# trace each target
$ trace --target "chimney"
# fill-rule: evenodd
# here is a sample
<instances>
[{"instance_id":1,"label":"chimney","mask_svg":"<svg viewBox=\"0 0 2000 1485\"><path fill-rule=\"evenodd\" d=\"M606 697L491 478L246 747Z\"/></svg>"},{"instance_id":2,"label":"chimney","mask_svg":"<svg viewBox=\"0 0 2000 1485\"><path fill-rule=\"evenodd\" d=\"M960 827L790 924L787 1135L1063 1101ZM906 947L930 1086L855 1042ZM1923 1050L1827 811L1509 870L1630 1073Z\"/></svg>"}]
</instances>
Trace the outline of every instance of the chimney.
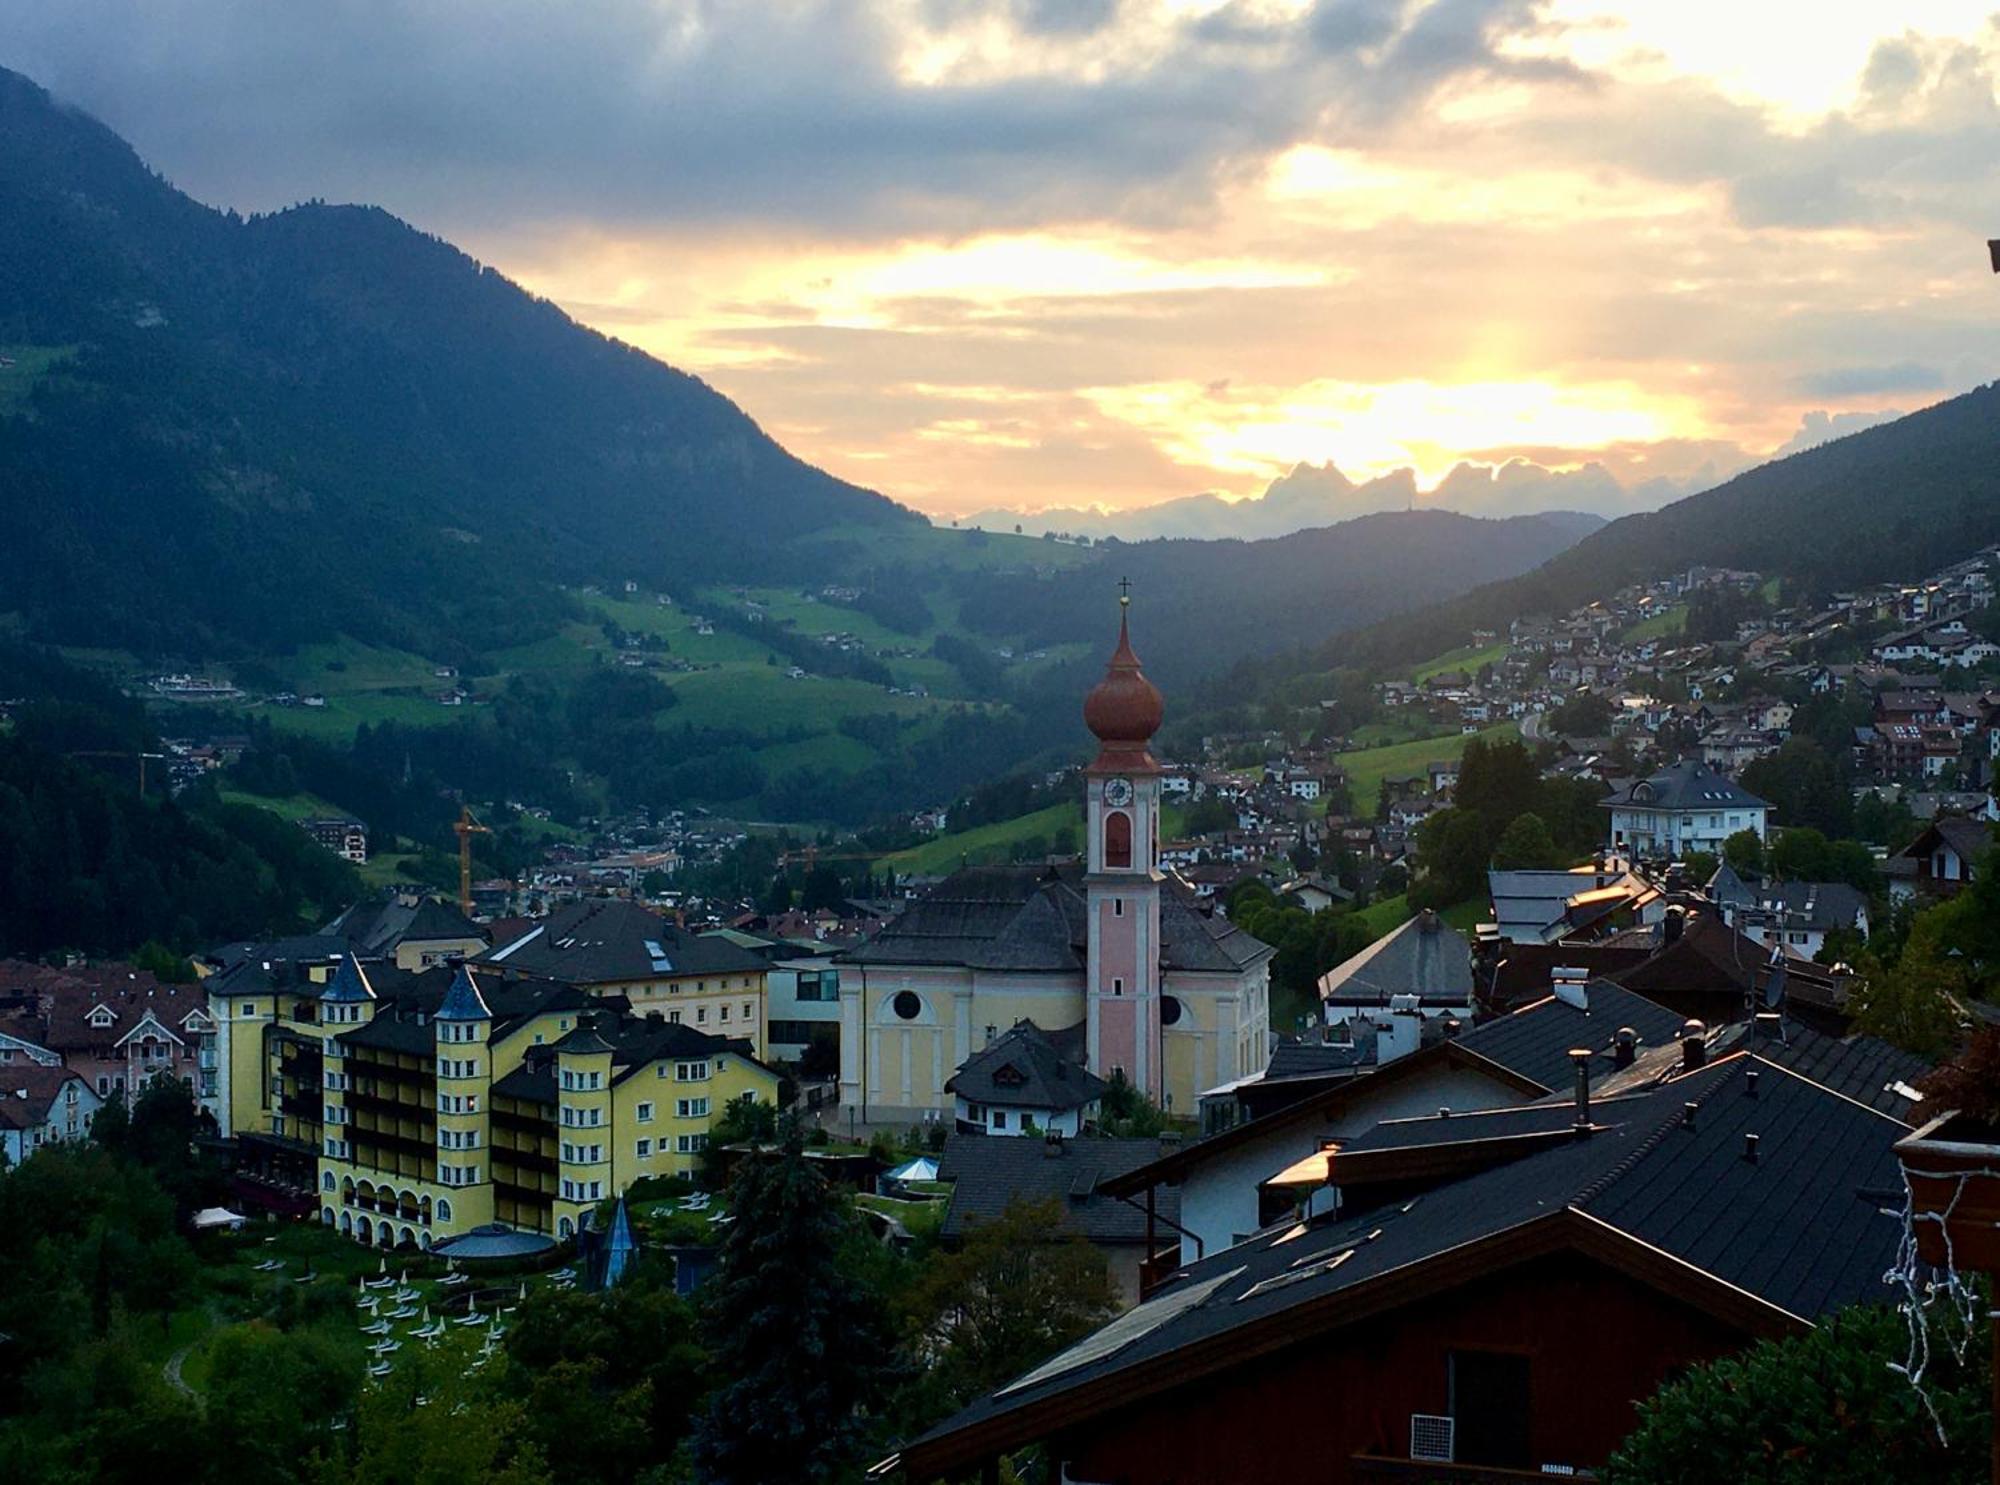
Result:
<instances>
[{"instance_id":1,"label":"chimney","mask_svg":"<svg viewBox=\"0 0 2000 1485\"><path fill-rule=\"evenodd\" d=\"M1045 1135L1044 1144L1044 1155L1049 1158L1060 1158L1064 1152L1064 1140L1061 1131L1051 1127Z\"/></svg>"},{"instance_id":2,"label":"chimney","mask_svg":"<svg viewBox=\"0 0 2000 1485\"><path fill-rule=\"evenodd\" d=\"M1681 1038L1684 1071L1693 1071L1705 1065L1706 1057L1706 1025L1698 1019L1688 1021L1682 1029Z\"/></svg>"},{"instance_id":3,"label":"chimney","mask_svg":"<svg viewBox=\"0 0 2000 1485\"><path fill-rule=\"evenodd\" d=\"M1636 1059L1636 1034L1632 1027L1621 1027L1615 1034L1613 1056L1613 1064L1615 1068L1623 1069L1631 1066Z\"/></svg>"},{"instance_id":4,"label":"chimney","mask_svg":"<svg viewBox=\"0 0 2000 1485\"><path fill-rule=\"evenodd\" d=\"M1442 1029L1444 1040L1454 1040L1460 1033L1462 1029L1462 1023L1458 1018L1447 1016L1442 1023Z\"/></svg>"},{"instance_id":5,"label":"chimney","mask_svg":"<svg viewBox=\"0 0 2000 1485\"><path fill-rule=\"evenodd\" d=\"M1758 1134L1745 1132L1743 1157L1745 1161L1754 1164L1758 1161L1759 1138Z\"/></svg>"},{"instance_id":6,"label":"chimney","mask_svg":"<svg viewBox=\"0 0 2000 1485\"><path fill-rule=\"evenodd\" d=\"M1758 1012L1753 1019L1753 1040L1783 1043L1782 1014L1775 1012Z\"/></svg>"},{"instance_id":7,"label":"chimney","mask_svg":"<svg viewBox=\"0 0 2000 1485\"><path fill-rule=\"evenodd\" d=\"M1698 1104L1692 1100L1684 1103L1682 1123L1683 1128L1693 1132L1696 1127Z\"/></svg>"},{"instance_id":8,"label":"chimney","mask_svg":"<svg viewBox=\"0 0 2000 1485\"><path fill-rule=\"evenodd\" d=\"M1557 966L1551 970L1551 988L1555 998L1576 1009L1589 1012L1589 1001L1587 986L1589 972L1586 968Z\"/></svg>"},{"instance_id":9,"label":"chimney","mask_svg":"<svg viewBox=\"0 0 2000 1485\"><path fill-rule=\"evenodd\" d=\"M1685 927L1685 909L1676 906L1667 909L1661 925L1662 946L1670 946L1681 940Z\"/></svg>"},{"instance_id":10,"label":"chimney","mask_svg":"<svg viewBox=\"0 0 2000 1485\"><path fill-rule=\"evenodd\" d=\"M1587 1134L1591 1128L1589 1063L1592 1054L1588 1049L1572 1048L1568 1053L1574 1065L1576 1077L1575 1088L1575 1111L1574 1128L1578 1134Z\"/></svg>"},{"instance_id":11,"label":"chimney","mask_svg":"<svg viewBox=\"0 0 2000 1485\"><path fill-rule=\"evenodd\" d=\"M1746 1070L1745 1085L1746 1096L1757 1097L1759 1089L1759 1072L1754 1066Z\"/></svg>"}]
</instances>

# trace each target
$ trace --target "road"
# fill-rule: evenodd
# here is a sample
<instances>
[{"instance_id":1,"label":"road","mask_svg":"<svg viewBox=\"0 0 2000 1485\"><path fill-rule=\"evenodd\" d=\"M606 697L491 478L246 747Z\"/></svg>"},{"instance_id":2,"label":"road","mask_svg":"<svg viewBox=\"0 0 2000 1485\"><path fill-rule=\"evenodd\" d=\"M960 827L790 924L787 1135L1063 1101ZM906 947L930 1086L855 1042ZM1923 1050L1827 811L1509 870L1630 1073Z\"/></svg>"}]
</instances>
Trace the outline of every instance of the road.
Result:
<instances>
[{"instance_id":1,"label":"road","mask_svg":"<svg viewBox=\"0 0 2000 1485\"><path fill-rule=\"evenodd\" d=\"M1522 715L1519 724L1520 731L1524 740L1532 744L1542 739L1541 726L1544 714L1539 712L1532 712Z\"/></svg>"}]
</instances>

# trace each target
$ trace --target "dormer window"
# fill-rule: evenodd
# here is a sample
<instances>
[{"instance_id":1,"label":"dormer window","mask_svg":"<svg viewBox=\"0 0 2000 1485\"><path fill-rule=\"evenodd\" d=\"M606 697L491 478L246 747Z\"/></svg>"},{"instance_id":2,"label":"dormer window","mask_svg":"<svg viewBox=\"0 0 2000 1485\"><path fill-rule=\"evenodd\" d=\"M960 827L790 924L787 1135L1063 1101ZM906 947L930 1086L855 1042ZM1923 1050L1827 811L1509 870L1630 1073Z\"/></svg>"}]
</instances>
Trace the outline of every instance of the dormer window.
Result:
<instances>
[{"instance_id":1,"label":"dormer window","mask_svg":"<svg viewBox=\"0 0 2000 1485\"><path fill-rule=\"evenodd\" d=\"M88 1017L89 1023L94 1028L103 1029L111 1027L115 1019L113 1013L103 1006L98 1006L93 1008Z\"/></svg>"}]
</instances>

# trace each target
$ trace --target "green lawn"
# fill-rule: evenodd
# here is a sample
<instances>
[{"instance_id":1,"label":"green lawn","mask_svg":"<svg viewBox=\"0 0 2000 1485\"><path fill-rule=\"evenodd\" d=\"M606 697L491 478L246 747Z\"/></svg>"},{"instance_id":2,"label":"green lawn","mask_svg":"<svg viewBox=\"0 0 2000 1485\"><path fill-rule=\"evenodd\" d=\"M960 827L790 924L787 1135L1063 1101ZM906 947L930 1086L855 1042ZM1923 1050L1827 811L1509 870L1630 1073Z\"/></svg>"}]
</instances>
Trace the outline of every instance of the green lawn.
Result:
<instances>
[{"instance_id":1,"label":"green lawn","mask_svg":"<svg viewBox=\"0 0 2000 1485\"><path fill-rule=\"evenodd\" d=\"M1083 814L1081 803L1057 805L1013 819L944 835L886 858L884 863L900 873L943 874L963 864L983 864L1010 860L1013 845L1037 834L1052 842L1057 833L1067 827L1075 829L1080 843Z\"/></svg>"},{"instance_id":2,"label":"green lawn","mask_svg":"<svg viewBox=\"0 0 2000 1485\"><path fill-rule=\"evenodd\" d=\"M1404 894L1377 901L1358 911L1358 915L1379 938L1414 916ZM1476 897L1452 905L1441 911L1440 916L1446 924L1468 935L1482 922L1489 920L1490 904L1486 899Z\"/></svg>"},{"instance_id":3,"label":"green lawn","mask_svg":"<svg viewBox=\"0 0 2000 1485\"><path fill-rule=\"evenodd\" d=\"M283 797L270 797L234 789L222 789L219 795L224 803L246 804L267 810L295 823L310 818L329 817L344 818L350 813L312 794L303 792Z\"/></svg>"},{"instance_id":4,"label":"green lawn","mask_svg":"<svg viewBox=\"0 0 2000 1485\"><path fill-rule=\"evenodd\" d=\"M78 348L74 345L42 345L0 344L0 357L13 361L12 366L0 366L0 416L24 408L34 385L58 365L70 359Z\"/></svg>"},{"instance_id":5,"label":"green lawn","mask_svg":"<svg viewBox=\"0 0 2000 1485\"><path fill-rule=\"evenodd\" d=\"M1631 626L1622 637L1624 643L1640 643L1650 640L1666 638L1681 633L1685 626L1687 606L1677 604Z\"/></svg>"},{"instance_id":6,"label":"green lawn","mask_svg":"<svg viewBox=\"0 0 2000 1485\"><path fill-rule=\"evenodd\" d=\"M1457 759L1471 737L1465 734L1448 735L1339 754L1335 760L1348 774L1355 809L1365 815L1374 813L1384 777L1414 772L1434 761ZM1474 735L1493 741L1520 736L1517 724L1508 722L1493 725Z\"/></svg>"},{"instance_id":7,"label":"green lawn","mask_svg":"<svg viewBox=\"0 0 2000 1485\"><path fill-rule=\"evenodd\" d=\"M1476 674L1480 667L1487 664L1497 665L1506 658L1510 647L1504 640L1481 647L1463 646L1440 655L1418 666L1411 672L1410 679L1419 684L1434 675L1450 670L1463 670L1469 675Z\"/></svg>"},{"instance_id":8,"label":"green lawn","mask_svg":"<svg viewBox=\"0 0 2000 1485\"><path fill-rule=\"evenodd\" d=\"M1012 570L1074 566L1096 559L1097 549L1041 540L1039 531L1020 536L1009 533L981 533L913 522L900 526L832 527L796 537L790 545L803 551L822 550L835 557L850 549L855 560L868 568L901 564L960 570Z\"/></svg>"}]
</instances>

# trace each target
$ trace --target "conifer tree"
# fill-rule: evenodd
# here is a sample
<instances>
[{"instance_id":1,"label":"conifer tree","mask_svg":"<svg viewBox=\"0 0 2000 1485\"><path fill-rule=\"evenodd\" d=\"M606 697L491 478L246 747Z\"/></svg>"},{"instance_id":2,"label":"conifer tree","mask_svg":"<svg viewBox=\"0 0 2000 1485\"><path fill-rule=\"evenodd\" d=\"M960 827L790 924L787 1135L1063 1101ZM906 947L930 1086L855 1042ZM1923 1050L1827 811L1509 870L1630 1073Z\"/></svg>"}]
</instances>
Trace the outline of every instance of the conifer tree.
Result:
<instances>
[{"instance_id":1,"label":"conifer tree","mask_svg":"<svg viewBox=\"0 0 2000 1485\"><path fill-rule=\"evenodd\" d=\"M807 1161L798 1119L786 1119L775 1156L745 1154L730 1186L732 1221L708 1295L704 1318L716 1375L730 1379L713 1392L693 1434L692 1455L698 1479L718 1485L769 1485L830 1480L848 1472L865 1437L866 1417L889 1357L881 1320L863 1290L844 1279L836 1260L851 1223L837 1195Z\"/></svg>"}]
</instances>

